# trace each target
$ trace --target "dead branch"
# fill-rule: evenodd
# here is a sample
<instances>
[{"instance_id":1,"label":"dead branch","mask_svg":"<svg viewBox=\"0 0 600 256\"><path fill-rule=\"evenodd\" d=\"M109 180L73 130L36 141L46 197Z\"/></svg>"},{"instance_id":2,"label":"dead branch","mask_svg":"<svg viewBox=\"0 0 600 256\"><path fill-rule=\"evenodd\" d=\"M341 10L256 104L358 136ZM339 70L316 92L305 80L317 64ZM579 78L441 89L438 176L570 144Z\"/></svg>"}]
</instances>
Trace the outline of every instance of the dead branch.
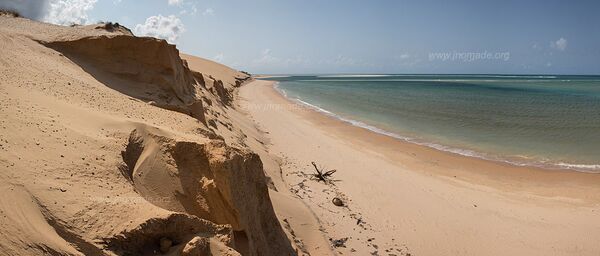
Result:
<instances>
[{"instance_id":1,"label":"dead branch","mask_svg":"<svg viewBox=\"0 0 600 256\"><path fill-rule=\"evenodd\" d=\"M336 171L335 169L324 172L323 171L323 170L318 168L315 162L311 162L314 167L316 171L316 173L312 175L318 180L316 181L324 181L322 182L327 183L331 182L330 178Z\"/></svg>"}]
</instances>

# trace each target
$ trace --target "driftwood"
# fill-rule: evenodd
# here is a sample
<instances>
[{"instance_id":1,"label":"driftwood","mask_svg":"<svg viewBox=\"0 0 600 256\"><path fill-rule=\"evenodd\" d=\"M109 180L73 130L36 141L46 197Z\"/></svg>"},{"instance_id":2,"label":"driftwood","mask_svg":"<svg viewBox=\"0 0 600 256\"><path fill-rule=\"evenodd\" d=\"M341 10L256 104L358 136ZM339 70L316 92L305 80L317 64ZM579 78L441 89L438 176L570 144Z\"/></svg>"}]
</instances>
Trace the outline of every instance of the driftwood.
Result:
<instances>
[{"instance_id":1,"label":"driftwood","mask_svg":"<svg viewBox=\"0 0 600 256\"><path fill-rule=\"evenodd\" d=\"M336 171L335 169L324 172L323 171L323 170L318 168L315 162L311 162L314 167L316 171L316 173L312 176L319 181L324 181L322 182L327 183L331 182L330 178Z\"/></svg>"}]
</instances>

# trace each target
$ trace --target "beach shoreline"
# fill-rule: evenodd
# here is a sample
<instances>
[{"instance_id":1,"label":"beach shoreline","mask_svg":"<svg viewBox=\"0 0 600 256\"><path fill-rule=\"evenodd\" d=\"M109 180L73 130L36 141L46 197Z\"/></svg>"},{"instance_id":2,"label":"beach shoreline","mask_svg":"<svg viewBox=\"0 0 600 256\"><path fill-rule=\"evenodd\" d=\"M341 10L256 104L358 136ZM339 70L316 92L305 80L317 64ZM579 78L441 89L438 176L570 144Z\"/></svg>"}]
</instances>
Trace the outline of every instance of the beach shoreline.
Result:
<instances>
[{"instance_id":1,"label":"beach shoreline","mask_svg":"<svg viewBox=\"0 0 600 256\"><path fill-rule=\"evenodd\" d=\"M593 131L580 135L576 132L589 125L559 117L550 117L547 110L540 106L527 106L519 109L513 106L521 104L527 105L523 100L526 96L519 95L520 99L507 105L497 99L512 96L505 93L501 95L482 91L476 95L468 90L461 92L453 91L461 89L439 89L434 93L428 92L428 82L440 82L445 86L432 86L436 88L452 88L465 83L479 83L480 80L471 79L477 75L471 75L459 80L454 79L446 80L448 76L433 76L425 80L402 79L403 75L384 75L395 79L347 80L327 80L323 77L353 77L352 76L316 76L312 78L292 76L280 78L274 77L258 78L276 82L275 87L277 91L293 102L310 107L320 113L359 127L397 139L439 150L461 155L526 167L535 167L554 170L570 170L593 173L600 173L600 166L597 161L596 149L587 145L580 139ZM495 84L500 91L513 87L506 84L506 80L484 80ZM381 87L387 93L379 94L374 90L370 90L369 86ZM556 134L549 138L546 131L560 130L562 135ZM434 95L446 95L450 91L458 95L439 98ZM413 86L414 81L424 82L423 86ZM485 90L486 86L477 84L477 90ZM520 116L531 116L530 120L520 120ZM536 127L536 123L549 122L544 126ZM488 103L480 105L486 96ZM544 137L545 142L540 145L540 137ZM372 76L356 75L356 77L367 78ZM334 93L332 88L336 88L339 92ZM344 87L345 81L351 86ZM562 136L572 136L567 140ZM389 87L390 84L402 85ZM556 144L559 140L565 144ZM335 99L346 99L341 102ZM559 112L559 108L551 111ZM455 96L456 101L451 100Z\"/></svg>"},{"instance_id":2,"label":"beach shoreline","mask_svg":"<svg viewBox=\"0 0 600 256\"><path fill-rule=\"evenodd\" d=\"M340 129L327 129L332 134L339 132L338 136L361 146L365 146L375 151L381 152L390 162L398 162L397 155L394 151L398 149L412 150L420 153L421 157L417 156L418 161L428 161L423 156L438 161L443 160L454 166L464 166L467 168L455 170L461 172L470 172L475 175L481 175L485 179L493 178L520 180L535 176L540 179L536 182L559 182L563 180L571 182L583 182L577 185L587 185L593 188L600 182L600 174L578 170L560 169L514 164L514 163L482 158L477 156L469 156L439 149L390 136L386 134L375 132L360 126L356 126L332 116L324 114L310 107L304 106L294 100L282 95L273 83L270 95L277 97L286 102L277 104L292 104L286 108L299 110L303 113L302 117L312 121L316 124L322 124L326 127L342 128ZM449 177L459 176L456 174L439 170L439 167L426 170ZM470 180L480 184L486 180ZM590 202L600 202L600 197ZM485 183L485 185L493 185L493 183Z\"/></svg>"},{"instance_id":3,"label":"beach shoreline","mask_svg":"<svg viewBox=\"0 0 600 256\"><path fill-rule=\"evenodd\" d=\"M277 92L272 82L259 80L241 87L239 95L242 99L241 106L266 134L269 151L286 160L282 165L282 178L292 191L299 191L294 185L307 179L294 173L311 173L311 161L339 171L335 175L340 178L331 194L321 194L315 191L329 189L311 181L311 192L300 191L300 195L322 222L327 236L334 238L344 234L355 234L349 243L358 252L372 253L374 248L370 242L363 243L357 238L365 233L378 238L379 242L391 247L399 241L405 242L406 250L425 255L458 252L469 255L495 255L509 252L534 255L553 254L593 254L600 251L598 246L587 242L584 234L599 232L597 225L585 223L597 215L600 200L599 175L567 170L550 170L533 167L526 167L459 155L396 139L361 128L301 106ZM324 206L331 198L333 193L351 200L352 214L361 216L372 227L357 234L354 223L340 224L336 218L336 207ZM510 227L519 228L520 236L511 235ZM435 241L435 246L428 246L423 240Z\"/></svg>"}]
</instances>

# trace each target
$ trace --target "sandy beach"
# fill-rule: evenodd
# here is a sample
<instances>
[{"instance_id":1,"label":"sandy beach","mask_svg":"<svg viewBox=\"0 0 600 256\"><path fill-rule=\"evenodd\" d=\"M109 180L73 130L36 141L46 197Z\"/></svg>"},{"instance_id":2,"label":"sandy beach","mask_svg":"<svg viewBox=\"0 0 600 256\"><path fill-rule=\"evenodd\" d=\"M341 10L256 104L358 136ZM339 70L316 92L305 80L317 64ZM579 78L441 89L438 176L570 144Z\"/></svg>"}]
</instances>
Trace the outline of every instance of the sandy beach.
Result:
<instances>
[{"instance_id":1,"label":"sandy beach","mask_svg":"<svg viewBox=\"0 0 600 256\"><path fill-rule=\"evenodd\" d=\"M291 191L293 196L302 200L319 220L326 239L347 239L342 247L335 247L335 251L344 254L366 255L370 253L380 255L400 254L423 255L598 255L600 246L596 238L600 233L599 211L600 189L597 185L600 180L599 175L579 172L521 167L448 153L398 140L363 129L321 114L287 100L273 88L273 81L255 81L240 88L238 96L239 106L258 126L263 133L260 139L271 156L278 160L282 169L280 175L271 177L280 190L285 189ZM312 161L328 169L336 169L332 185L310 179L313 172ZM287 221L293 226L302 226L302 220L287 216ZM344 207L335 206L331 201L335 197L341 198L346 203ZM315 239L296 230L298 239ZM274 199L274 209L281 215L281 205ZM309 251L318 247L303 241Z\"/></svg>"},{"instance_id":2,"label":"sandy beach","mask_svg":"<svg viewBox=\"0 0 600 256\"><path fill-rule=\"evenodd\" d=\"M20 17L18 12L0 9L0 186L0 255L358 255L600 255L600 174L522 166L454 154L383 135L328 116L286 98L274 88L275 83L210 60L183 53L170 41L149 36L136 36L131 29L114 22L81 25L61 26ZM266 48L254 64L283 63ZM356 63L350 59L339 58L342 63ZM316 171L326 173L319 181ZM583 124L592 131L598 126ZM333 91L334 100L340 91Z\"/></svg>"}]
</instances>

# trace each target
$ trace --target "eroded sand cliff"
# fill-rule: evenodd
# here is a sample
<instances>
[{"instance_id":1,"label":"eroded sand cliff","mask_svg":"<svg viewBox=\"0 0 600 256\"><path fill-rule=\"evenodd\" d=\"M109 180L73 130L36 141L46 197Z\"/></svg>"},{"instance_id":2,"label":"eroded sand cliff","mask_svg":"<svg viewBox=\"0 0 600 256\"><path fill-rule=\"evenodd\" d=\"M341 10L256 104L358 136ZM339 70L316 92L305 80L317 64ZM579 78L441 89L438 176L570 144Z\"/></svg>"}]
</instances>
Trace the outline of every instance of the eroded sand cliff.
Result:
<instances>
[{"instance_id":1,"label":"eroded sand cliff","mask_svg":"<svg viewBox=\"0 0 600 256\"><path fill-rule=\"evenodd\" d=\"M35 254L110 255L166 254L203 255L294 255L295 251L275 215L268 192L267 182L260 157L248 149L244 142L245 135L234 127L225 109L231 108L233 89L251 77L216 63L186 55L183 61L177 48L163 40L134 37L126 28L101 25L69 27L58 26L0 15L0 160L0 252L13 255Z\"/></svg>"}]
</instances>

